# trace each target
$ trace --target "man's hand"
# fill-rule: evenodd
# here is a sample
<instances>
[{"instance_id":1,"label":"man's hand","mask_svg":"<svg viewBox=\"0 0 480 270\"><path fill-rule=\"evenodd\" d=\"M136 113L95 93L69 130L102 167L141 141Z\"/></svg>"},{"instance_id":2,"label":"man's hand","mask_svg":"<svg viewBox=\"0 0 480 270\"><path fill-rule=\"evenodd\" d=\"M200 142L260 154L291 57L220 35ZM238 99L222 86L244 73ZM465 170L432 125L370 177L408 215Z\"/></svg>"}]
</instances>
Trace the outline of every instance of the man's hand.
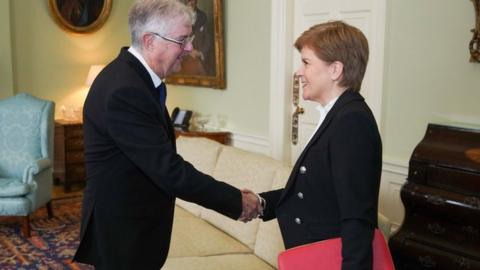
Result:
<instances>
[{"instance_id":1,"label":"man's hand","mask_svg":"<svg viewBox=\"0 0 480 270\"><path fill-rule=\"evenodd\" d=\"M250 190L246 189L242 189L242 202L243 210L241 215L239 219L240 221L245 222L251 221L252 219L258 217L263 211L259 197L255 193Z\"/></svg>"}]
</instances>

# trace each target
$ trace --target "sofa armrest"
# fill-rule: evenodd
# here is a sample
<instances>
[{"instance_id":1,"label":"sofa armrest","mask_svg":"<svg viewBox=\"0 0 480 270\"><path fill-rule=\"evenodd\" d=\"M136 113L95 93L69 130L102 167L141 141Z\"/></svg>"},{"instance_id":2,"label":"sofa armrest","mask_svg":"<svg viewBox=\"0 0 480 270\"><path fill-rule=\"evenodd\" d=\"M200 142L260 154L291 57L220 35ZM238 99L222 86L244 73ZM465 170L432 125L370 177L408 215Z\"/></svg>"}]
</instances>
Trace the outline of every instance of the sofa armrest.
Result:
<instances>
[{"instance_id":1,"label":"sofa armrest","mask_svg":"<svg viewBox=\"0 0 480 270\"><path fill-rule=\"evenodd\" d=\"M383 234L386 240L388 241L391 231L391 224L388 218L379 212L378 213L378 227Z\"/></svg>"}]
</instances>

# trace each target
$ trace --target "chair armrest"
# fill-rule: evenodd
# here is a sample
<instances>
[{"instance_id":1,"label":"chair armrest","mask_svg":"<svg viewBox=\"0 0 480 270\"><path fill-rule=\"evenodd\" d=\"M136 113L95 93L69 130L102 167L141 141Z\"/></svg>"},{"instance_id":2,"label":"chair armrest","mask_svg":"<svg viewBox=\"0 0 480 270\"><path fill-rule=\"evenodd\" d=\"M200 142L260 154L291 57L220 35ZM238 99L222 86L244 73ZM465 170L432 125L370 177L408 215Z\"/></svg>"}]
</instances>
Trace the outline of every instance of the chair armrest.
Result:
<instances>
[{"instance_id":1,"label":"chair armrest","mask_svg":"<svg viewBox=\"0 0 480 270\"><path fill-rule=\"evenodd\" d=\"M32 184L33 178L33 176L41 172L42 171L51 167L51 160L47 158L43 158L38 160L37 161L30 164L25 168L23 175L23 182L27 183L28 184Z\"/></svg>"}]
</instances>

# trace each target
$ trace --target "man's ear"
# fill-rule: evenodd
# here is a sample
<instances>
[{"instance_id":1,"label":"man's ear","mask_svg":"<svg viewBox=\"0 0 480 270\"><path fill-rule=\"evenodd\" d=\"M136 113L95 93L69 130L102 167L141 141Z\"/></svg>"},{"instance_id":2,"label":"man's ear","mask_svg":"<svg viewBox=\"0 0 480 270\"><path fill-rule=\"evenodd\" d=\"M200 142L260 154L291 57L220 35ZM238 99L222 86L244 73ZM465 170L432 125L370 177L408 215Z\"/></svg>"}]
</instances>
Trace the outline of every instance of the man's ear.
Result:
<instances>
[{"instance_id":1,"label":"man's ear","mask_svg":"<svg viewBox=\"0 0 480 270\"><path fill-rule=\"evenodd\" d=\"M155 36L153 34L149 33L144 33L142 37L142 41L143 49L149 51L153 50L154 46L154 44Z\"/></svg>"},{"instance_id":2,"label":"man's ear","mask_svg":"<svg viewBox=\"0 0 480 270\"><path fill-rule=\"evenodd\" d=\"M334 81L338 81L342 78L344 65L343 64L342 62L338 61L334 61L334 62L330 64L330 69L331 79Z\"/></svg>"}]
</instances>

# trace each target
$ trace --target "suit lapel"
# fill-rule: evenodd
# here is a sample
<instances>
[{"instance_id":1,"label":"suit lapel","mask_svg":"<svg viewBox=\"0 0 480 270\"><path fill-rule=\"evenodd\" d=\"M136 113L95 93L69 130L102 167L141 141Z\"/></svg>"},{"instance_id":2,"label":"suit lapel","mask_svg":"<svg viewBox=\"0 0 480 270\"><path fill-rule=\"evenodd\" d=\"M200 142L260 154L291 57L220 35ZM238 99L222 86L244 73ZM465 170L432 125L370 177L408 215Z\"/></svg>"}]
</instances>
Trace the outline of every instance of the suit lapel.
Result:
<instances>
[{"instance_id":1,"label":"suit lapel","mask_svg":"<svg viewBox=\"0 0 480 270\"><path fill-rule=\"evenodd\" d=\"M153 99L155 100L155 104L158 104L159 113L163 120L162 124L167 132L167 135L172 142L175 143L175 136L173 131L173 127L165 104L159 104L160 96L159 92L155 87L152 80L150 75L147 70L139 60L129 52L127 47L123 47L121 51L119 57L122 60L135 70L144 82Z\"/></svg>"},{"instance_id":2,"label":"suit lapel","mask_svg":"<svg viewBox=\"0 0 480 270\"><path fill-rule=\"evenodd\" d=\"M363 100L363 97L359 93L350 90L346 90L339 98L327 115L321 125L315 133L311 140L308 143L297 160L292 170L292 172L287 183L284 191L278 203L278 206L282 202L288 192L294 183L297 177L298 172L304 160L306 155L310 149L313 144L321 138L325 131L328 127L337 114L349 103L356 100Z\"/></svg>"}]
</instances>

